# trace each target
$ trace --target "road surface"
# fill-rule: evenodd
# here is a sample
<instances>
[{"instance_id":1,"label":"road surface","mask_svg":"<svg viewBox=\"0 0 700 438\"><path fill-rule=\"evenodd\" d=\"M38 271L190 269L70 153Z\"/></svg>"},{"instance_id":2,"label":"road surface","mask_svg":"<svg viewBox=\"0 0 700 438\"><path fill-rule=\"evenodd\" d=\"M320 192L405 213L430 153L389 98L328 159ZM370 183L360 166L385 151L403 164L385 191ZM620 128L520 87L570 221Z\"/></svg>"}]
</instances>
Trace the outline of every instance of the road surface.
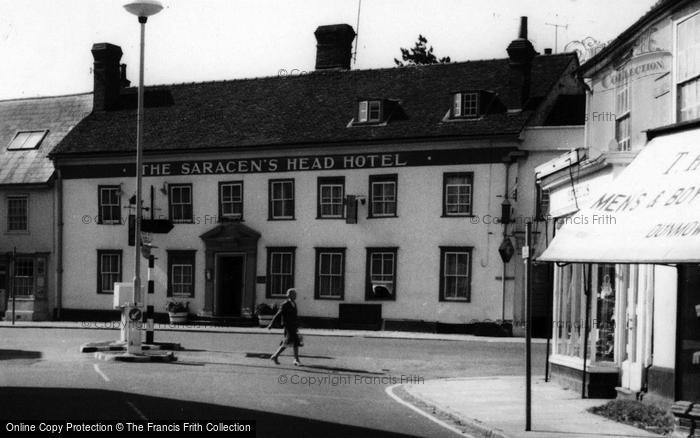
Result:
<instances>
[{"instance_id":1,"label":"road surface","mask_svg":"<svg viewBox=\"0 0 700 438\"><path fill-rule=\"evenodd\" d=\"M279 341L279 334L256 334L158 331L155 340L179 342L186 350L176 353L178 360L172 363L126 363L97 360L93 354L79 353L79 346L88 342L118 339L118 330L0 327L0 418L10 420L187 421L202 420L225 421L256 420L258 436L389 436L450 437L456 434L434 423L388 396L385 389L393 384L446 377L520 375L524 373L524 343L505 342L413 340L354 337L306 336L301 356L302 367L293 367L289 349L280 357L280 366L268 359ZM533 347L535 371L542 375L544 363L544 345L536 343Z\"/></svg>"}]
</instances>

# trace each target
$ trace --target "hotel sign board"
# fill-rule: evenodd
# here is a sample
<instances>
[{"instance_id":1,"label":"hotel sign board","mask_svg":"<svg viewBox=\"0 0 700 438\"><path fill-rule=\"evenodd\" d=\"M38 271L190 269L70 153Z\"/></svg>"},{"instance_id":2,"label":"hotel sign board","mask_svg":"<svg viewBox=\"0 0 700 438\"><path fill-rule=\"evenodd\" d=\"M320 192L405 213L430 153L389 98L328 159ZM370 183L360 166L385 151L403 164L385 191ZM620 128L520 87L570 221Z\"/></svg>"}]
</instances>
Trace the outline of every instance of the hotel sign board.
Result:
<instances>
[{"instance_id":1,"label":"hotel sign board","mask_svg":"<svg viewBox=\"0 0 700 438\"><path fill-rule=\"evenodd\" d=\"M552 242L539 259L545 261L631 263L700 263L700 152L697 147L700 142L700 129L655 137L616 179L588 196L586 204L577 214L561 219L563 225Z\"/></svg>"},{"instance_id":2,"label":"hotel sign board","mask_svg":"<svg viewBox=\"0 0 700 438\"><path fill-rule=\"evenodd\" d=\"M143 167L143 177L155 177L181 175L223 175L257 173L290 172L332 170L370 169L463 164L479 164L501 162L508 153L513 152L516 148L481 148L373 153L355 154L339 154L275 157L266 157L223 159L211 159L146 162ZM99 178L126 176L135 176L135 167L133 163L116 164L66 165L60 167L64 179Z\"/></svg>"}]
</instances>

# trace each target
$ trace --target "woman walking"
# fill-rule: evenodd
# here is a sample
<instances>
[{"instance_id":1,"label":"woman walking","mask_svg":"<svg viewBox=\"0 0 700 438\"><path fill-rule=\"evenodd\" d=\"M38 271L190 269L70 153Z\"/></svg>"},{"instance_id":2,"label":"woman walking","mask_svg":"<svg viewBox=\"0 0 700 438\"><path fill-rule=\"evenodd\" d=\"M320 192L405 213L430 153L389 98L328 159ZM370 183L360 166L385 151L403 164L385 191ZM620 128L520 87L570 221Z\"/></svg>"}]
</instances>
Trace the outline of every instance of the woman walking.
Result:
<instances>
[{"instance_id":1,"label":"woman walking","mask_svg":"<svg viewBox=\"0 0 700 438\"><path fill-rule=\"evenodd\" d=\"M287 299L282 305L280 309L271 321L267 328L270 329L280 317L284 328L284 337L278 350L270 358L275 364L279 364L278 359L279 355L285 350L287 346L292 346L293 350L295 366L301 366L298 355L299 341L298 327L297 308L295 301L296 297L296 291L293 287L287 290Z\"/></svg>"}]
</instances>

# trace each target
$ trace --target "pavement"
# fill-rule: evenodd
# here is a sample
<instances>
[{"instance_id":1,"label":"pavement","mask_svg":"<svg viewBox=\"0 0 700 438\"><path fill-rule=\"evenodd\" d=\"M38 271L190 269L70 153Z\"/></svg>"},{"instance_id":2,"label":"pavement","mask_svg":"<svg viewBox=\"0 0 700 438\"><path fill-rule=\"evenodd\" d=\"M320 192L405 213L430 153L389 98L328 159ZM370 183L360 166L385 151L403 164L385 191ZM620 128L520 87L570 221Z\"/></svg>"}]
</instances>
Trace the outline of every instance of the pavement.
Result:
<instances>
[{"instance_id":1,"label":"pavement","mask_svg":"<svg viewBox=\"0 0 700 438\"><path fill-rule=\"evenodd\" d=\"M424 340L459 341L468 341L525 344L525 338L515 337L489 337L472 335L450 334L398 331L343 330L337 329L325 329L301 328L299 332L306 336L356 337L367 338ZM265 328L255 327L235 327L214 325L192 324L159 324L155 323L155 331L183 332L222 333L251 334L274 334L279 337L280 329L269 330ZM14 325L9 321L0 321L0 327L13 328L45 328L68 329L99 329L112 330L120 328L120 321L99 322L91 321L16 321ZM546 339L532 339L532 344L546 344Z\"/></svg>"},{"instance_id":2,"label":"pavement","mask_svg":"<svg viewBox=\"0 0 700 438\"><path fill-rule=\"evenodd\" d=\"M612 421L600 416L586 412L587 408L605 404L609 399L581 399L580 394L563 388L552 382L545 382L543 377L533 378L532 391L531 431L525 432L525 379L521 376L501 377L451 378L397 385L387 388L387 393L398 401L415 410L419 410L434 422L463 436L500 438L507 437L565 437L570 438L599 436L614 437L656 437L661 436L630 426Z\"/></svg>"}]
</instances>

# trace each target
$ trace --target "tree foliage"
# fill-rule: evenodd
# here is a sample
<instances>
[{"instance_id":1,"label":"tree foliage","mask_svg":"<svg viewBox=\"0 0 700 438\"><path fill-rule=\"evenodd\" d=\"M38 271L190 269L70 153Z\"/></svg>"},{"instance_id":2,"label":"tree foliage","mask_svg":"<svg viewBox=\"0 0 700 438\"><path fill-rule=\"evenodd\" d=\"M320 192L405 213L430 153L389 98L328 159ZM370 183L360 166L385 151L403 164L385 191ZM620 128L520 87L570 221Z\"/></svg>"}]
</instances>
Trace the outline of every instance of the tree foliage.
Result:
<instances>
[{"instance_id":1,"label":"tree foliage","mask_svg":"<svg viewBox=\"0 0 700 438\"><path fill-rule=\"evenodd\" d=\"M420 34L419 34L418 39L413 48L409 49L404 48L400 48L403 61L394 58L395 64L400 67L414 65L421 65L441 63L451 63L450 57L443 57L438 59L433 52L433 47L427 45L427 38Z\"/></svg>"}]
</instances>

